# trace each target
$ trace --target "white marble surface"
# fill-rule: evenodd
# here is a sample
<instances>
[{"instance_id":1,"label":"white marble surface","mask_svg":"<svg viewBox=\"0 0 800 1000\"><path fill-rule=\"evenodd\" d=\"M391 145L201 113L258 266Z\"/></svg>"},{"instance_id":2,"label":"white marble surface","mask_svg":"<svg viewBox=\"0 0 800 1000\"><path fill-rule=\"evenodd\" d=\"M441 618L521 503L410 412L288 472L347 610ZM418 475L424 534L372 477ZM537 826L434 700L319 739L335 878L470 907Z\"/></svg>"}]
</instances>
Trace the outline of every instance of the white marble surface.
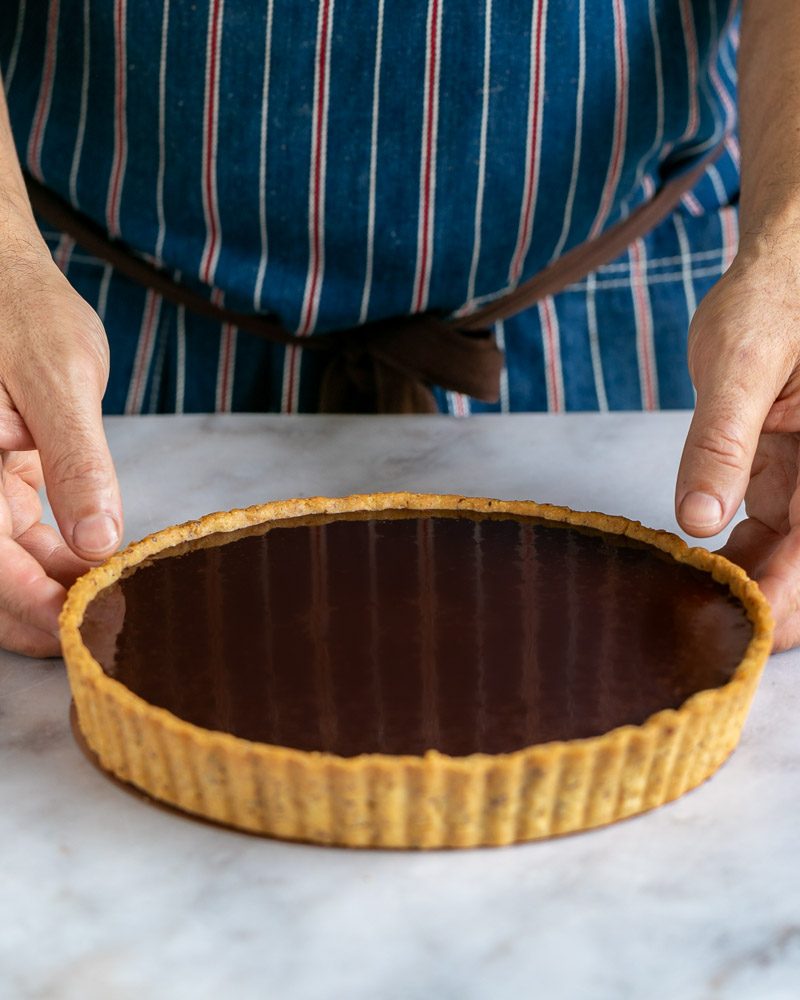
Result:
<instances>
[{"instance_id":1,"label":"white marble surface","mask_svg":"<svg viewBox=\"0 0 800 1000\"><path fill-rule=\"evenodd\" d=\"M152 808L113 786L87 763L73 744L67 720L68 691L62 664L0 656L0 998L276 998L280 1000L459 1000L644 998L793 1000L800 995L800 653L771 659L737 754L709 784L655 813L592 833L508 849L426 854L348 851L269 842L195 823ZM446 418L121 418L107 425L126 498L129 539L187 517L275 497L401 488L533 498L627 514L659 527L673 528L673 480L687 414L448 419Z\"/></svg>"}]
</instances>

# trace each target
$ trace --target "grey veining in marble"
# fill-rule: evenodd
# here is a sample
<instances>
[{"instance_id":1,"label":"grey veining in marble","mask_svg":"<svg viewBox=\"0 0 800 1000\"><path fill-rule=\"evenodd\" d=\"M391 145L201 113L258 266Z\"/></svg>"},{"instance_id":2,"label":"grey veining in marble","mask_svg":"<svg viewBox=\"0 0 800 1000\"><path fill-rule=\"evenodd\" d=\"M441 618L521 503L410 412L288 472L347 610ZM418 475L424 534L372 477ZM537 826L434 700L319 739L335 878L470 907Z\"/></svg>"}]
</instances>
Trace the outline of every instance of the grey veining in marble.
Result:
<instances>
[{"instance_id":1,"label":"grey veining in marble","mask_svg":"<svg viewBox=\"0 0 800 1000\"><path fill-rule=\"evenodd\" d=\"M67 720L68 690L61 662L38 662L0 653L0 996L77 1000L232 997L289 1000L501 1000L521 998L616 1000L796 1000L800 986L800 653L771 659L737 753L711 782L662 810L593 833L499 850L423 854L344 851L261 840L185 820L145 805L108 782L87 763L73 744ZM673 479L688 418L686 414L447 419L445 418L120 418L107 423L127 506L128 539L192 516L276 497L399 489L525 497L634 516L653 526L673 529Z\"/></svg>"}]
</instances>

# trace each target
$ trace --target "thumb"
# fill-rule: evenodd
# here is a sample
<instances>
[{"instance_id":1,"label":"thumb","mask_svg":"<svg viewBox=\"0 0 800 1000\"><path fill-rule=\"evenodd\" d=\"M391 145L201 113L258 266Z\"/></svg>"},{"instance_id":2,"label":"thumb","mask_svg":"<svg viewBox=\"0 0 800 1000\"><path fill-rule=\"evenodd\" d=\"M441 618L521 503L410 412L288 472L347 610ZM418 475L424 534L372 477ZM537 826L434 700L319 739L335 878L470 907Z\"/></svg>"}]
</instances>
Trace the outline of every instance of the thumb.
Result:
<instances>
[{"instance_id":1,"label":"thumb","mask_svg":"<svg viewBox=\"0 0 800 1000\"><path fill-rule=\"evenodd\" d=\"M676 516L682 528L691 535L702 537L714 535L725 527L739 508L747 488L752 464L764 422L777 395L769 379L753 380L752 384L744 385L741 372L733 373L721 362L698 380L696 407L685 444L677 478L676 495Z\"/></svg>"},{"instance_id":2,"label":"thumb","mask_svg":"<svg viewBox=\"0 0 800 1000\"><path fill-rule=\"evenodd\" d=\"M48 392L39 395L22 414L40 453L47 495L63 538L75 554L88 561L99 561L113 553L119 546L122 536L122 509L118 483L102 423L101 392L88 378L76 384L63 383L56 388L51 382Z\"/></svg>"}]
</instances>

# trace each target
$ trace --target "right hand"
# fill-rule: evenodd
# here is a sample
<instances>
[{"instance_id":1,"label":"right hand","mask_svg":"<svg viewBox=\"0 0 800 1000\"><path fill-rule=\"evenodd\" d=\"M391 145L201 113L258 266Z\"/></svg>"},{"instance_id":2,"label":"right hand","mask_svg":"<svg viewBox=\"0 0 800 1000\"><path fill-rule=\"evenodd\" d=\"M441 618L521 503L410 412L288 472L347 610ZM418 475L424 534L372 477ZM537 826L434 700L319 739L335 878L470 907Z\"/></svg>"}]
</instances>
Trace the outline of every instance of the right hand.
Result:
<instances>
[{"instance_id":1,"label":"right hand","mask_svg":"<svg viewBox=\"0 0 800 1000\"><path fill-rule=\"evenodd\" d=\"M122 514L119 487L102 425L101 404L109 373L109 350L102 324L95 311L74 291L47 253L38 250L5 263L0 271L0 449L2 464L0 487L0 647L37 657L60 655L57 619L66 594L65 588L87 569L113 553L122 538ZM42 509L38 491L45 487L59 530L41 523Z\"/></svg>"}]
</instances>

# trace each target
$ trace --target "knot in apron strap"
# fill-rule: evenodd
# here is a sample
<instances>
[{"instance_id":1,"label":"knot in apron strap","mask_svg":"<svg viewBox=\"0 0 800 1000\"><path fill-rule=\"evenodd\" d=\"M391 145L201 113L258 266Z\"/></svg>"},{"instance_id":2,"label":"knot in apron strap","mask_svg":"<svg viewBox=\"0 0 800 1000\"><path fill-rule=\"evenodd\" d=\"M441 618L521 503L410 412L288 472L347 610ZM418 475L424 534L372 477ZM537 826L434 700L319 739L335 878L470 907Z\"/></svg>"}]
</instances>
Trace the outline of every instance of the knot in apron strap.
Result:
<instances>
[{"instance_id":1,"label":"knot in apron strap","mask_svg":"<svg viewBox=\"0 0 800 1000\"><path fill-rule=\"evenodd\" d=\"M496 402L499 397L503 357L490 330L464 331L431 314L420 314L379 321L352 329L316 336L313 345L333 352L323 377L320 405L321 412L360 413L434 413L439 412L430 385L462 393L486 402Z\"/></svg>"}]
</instances>

